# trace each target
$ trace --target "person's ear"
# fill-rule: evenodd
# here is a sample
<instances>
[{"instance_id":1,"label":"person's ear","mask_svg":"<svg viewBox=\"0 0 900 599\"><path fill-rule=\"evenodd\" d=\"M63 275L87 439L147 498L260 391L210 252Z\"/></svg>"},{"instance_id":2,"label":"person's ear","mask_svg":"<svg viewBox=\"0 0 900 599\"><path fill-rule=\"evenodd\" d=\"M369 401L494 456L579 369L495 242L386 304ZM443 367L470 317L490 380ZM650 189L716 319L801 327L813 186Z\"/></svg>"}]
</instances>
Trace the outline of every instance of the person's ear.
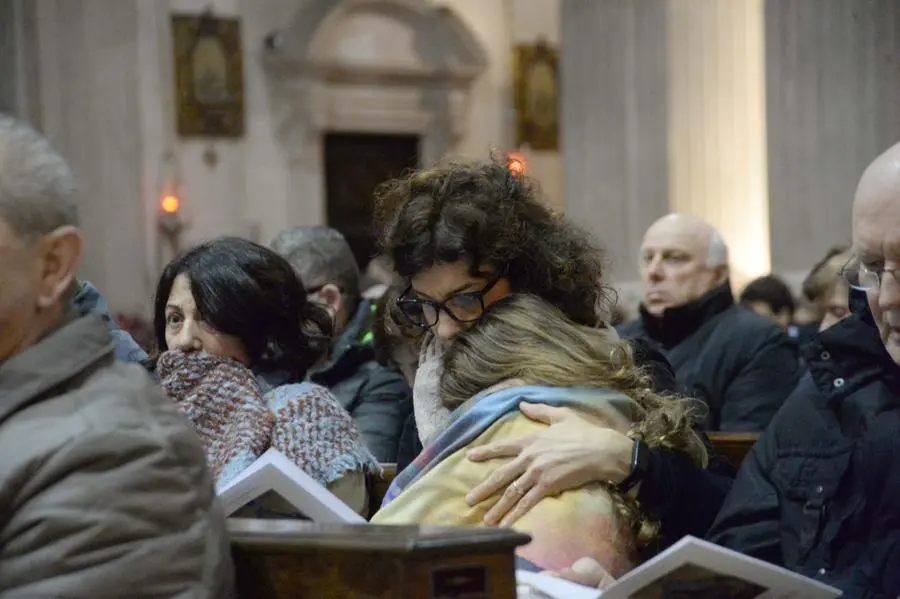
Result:
<instances>
[{"instance_id":1,"label":"person's ear","mask_svg":"<svg viewBox=\"0 0 900 599\"><path fill-rule=\"evenodd\" d=\"M730 276L730 267L726 264L717 266L714 270L715 278L716 285L721 285L728 281Z\"/></svg>"},{"instance_id":2,"label":"person's ear","mask_svg":"<svg viewBox=\"0 0 900 599\"><path fill-rule=\"evenodd\" d=\"M323 286L320 290L318 294L322 302L326 304L331 310L333 315L336 315L340 313L344 306L344 299L340 288L333 284L330 283Z\"/></svg>"},{"instance_id":3,"label":"person's ear","mask_svg":"<svg viewBox=\"0 0 900 599\"><path fill-rule=\"evenodd\" d=\"M41 265L40 282L38 297L38 307L46 309L56 304L70 288L76 279L76 271L79 264L83 249L83 243L81 235L77 228L70 226L63 226L42 237L39 243L39 256Z\"/></svg>"}]
</instances>

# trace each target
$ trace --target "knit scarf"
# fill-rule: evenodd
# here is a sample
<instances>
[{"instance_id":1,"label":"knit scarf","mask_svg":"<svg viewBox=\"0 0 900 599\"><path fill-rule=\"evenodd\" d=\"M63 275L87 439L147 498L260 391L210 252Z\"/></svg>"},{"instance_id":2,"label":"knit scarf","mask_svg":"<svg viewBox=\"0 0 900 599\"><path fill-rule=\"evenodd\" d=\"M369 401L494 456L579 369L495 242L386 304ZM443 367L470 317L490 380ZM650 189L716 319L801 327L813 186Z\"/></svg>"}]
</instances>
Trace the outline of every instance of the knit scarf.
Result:
<instances>
[{"instance_id":1,"label":"knit scarf","mask_svg":"<svg viewBox=\"0 0 900 599\"><path fill-rule=\"evenodd\" d=\"M426 447L449 425L451 410L443 406L439 393L440 380L443 372L443 365L442 361L443 351L439 341L430 333L422 342L413 388L413 399L414 417L422 446Z\"/></svg>"},{"instance_id":2,"label":"knit scarf","mask_svg":"<svg viewBox=\"0 0 900 599\"><path fill-rule=\"evenodd\" d=\"M350 416L327 389L310 383L282 385L264 394L250 369L234 360L207 354L170 351L160 355L155 374L170 398L178 404L191 421L204 444L208 462L214 474L217 489L223 487L271 447L279 451L322 485L330 484L350 471L379 471L379 466L364 445L360 434Z\"/></svg>"}]
</instances>

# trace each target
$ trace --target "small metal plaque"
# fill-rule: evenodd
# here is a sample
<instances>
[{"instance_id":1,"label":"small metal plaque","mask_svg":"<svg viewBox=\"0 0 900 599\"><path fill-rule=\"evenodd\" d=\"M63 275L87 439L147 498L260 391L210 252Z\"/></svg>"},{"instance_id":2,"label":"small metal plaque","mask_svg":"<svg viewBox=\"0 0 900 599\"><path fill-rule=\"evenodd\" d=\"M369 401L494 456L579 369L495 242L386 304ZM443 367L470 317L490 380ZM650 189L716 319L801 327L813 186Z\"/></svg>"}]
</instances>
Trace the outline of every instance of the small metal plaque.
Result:
<instances>
[{"instance_id":1,"label":"small metal plaque","mask_svg":"<svg viewBox=\"0 0 900 599\"><path fill-rule=\"evenodd\" d=\"M431 572L431 599L490 599L488 595L488 575L487 568L482 565L471 565L437 569Z\"/></svg>"}]
</instances>

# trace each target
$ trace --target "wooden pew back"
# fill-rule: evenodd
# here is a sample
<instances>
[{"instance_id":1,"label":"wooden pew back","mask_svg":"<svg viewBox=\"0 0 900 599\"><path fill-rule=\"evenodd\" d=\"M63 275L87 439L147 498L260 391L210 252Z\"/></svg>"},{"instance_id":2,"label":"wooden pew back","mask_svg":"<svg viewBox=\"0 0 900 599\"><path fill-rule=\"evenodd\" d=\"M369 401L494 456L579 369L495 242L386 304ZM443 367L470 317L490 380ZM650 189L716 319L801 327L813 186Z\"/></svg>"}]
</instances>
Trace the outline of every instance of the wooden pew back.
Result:
<instances>
[{"instance_id":1,"label":"wooden pew back","mask_svg":"<svg viewBox=\"0 0 900 599\"><path fill-rule=\"evenodd\" d=\"M531 541L529 536L506 529L317 524L296 520L229 519L228 523L236 569L240 599L318 599L324 597L352 597L356 599L427 599L433 597L490 597L500 599L515 599L514 549Z\"/></svg>"},{"instance_id":2,"label":"wooden pew back","mask_svg":"<svg viewBox=\"0 0 900 599\"><path fill-rule=\"evenodd\" d=\"M381 463L383 473L381 477L373 476L369 479L369 517L373 516L380 508L382 502L390 486L397 474L397 463Z\"/></svg>"},{"instance_id":3,"label":"wooden pew back","mask_svg":"<svg viewBox=\"0 0 900 599\"><path fill-rule=\"evenodd\" d=\"M734 467L739 469L744 459L749 451L759 438L759 433L739 433L712 432L708 433L713 449L714 454L724 456L730 460Z\"/></svg>"}]
</instances>

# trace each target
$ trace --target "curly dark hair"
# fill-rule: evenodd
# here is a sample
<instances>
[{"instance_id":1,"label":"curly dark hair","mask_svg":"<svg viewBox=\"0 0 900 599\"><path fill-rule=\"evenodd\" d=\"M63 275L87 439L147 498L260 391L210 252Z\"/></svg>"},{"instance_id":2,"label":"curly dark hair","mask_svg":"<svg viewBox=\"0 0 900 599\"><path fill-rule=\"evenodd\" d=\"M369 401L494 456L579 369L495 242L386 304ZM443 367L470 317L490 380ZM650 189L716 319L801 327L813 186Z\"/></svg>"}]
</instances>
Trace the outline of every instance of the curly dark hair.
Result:
<instances>
[{"instance_id":1,"label":"curly dark hair","mask_svg":"<svg viewBox=\"0 0 900 599\"><path fill-rule=\"evenodd\" d=\"M249 355L253 369L258 372L284 372L292 383L302 381L308 370L325 354L333 330L330 316L321 306L309 301L302 281L288 262L272 250L241 238L223 237L196 246L170 262L161 275L155 294L153 324L157 348L146 366L152 370L159 353L167 350L166 335L166 306L175 280L181 273L188 277L197 307L204 320L217 331L238 337Z\"/></svg>"},{"instance_id":2,"label":"curly dark hair","mask_svg":"<svg viewBox=\"0 0 900 599\"><path fill-rule=\"evenodd\" d=\"M407 280L435 264L469 260L472 276L483 276L483 267L504 270L514 292L527 292L538 296L556 306L575 322L590 326L600 324L611 307L612 291L601 282L605 261L603 251L584 233L546 207L539 185L530 178L512 173L504 160L495 159L484 162L448 162L384 183L375 190L375 215L380 252L389 258L400 276Z\"/></svg>"}]
</instances>

